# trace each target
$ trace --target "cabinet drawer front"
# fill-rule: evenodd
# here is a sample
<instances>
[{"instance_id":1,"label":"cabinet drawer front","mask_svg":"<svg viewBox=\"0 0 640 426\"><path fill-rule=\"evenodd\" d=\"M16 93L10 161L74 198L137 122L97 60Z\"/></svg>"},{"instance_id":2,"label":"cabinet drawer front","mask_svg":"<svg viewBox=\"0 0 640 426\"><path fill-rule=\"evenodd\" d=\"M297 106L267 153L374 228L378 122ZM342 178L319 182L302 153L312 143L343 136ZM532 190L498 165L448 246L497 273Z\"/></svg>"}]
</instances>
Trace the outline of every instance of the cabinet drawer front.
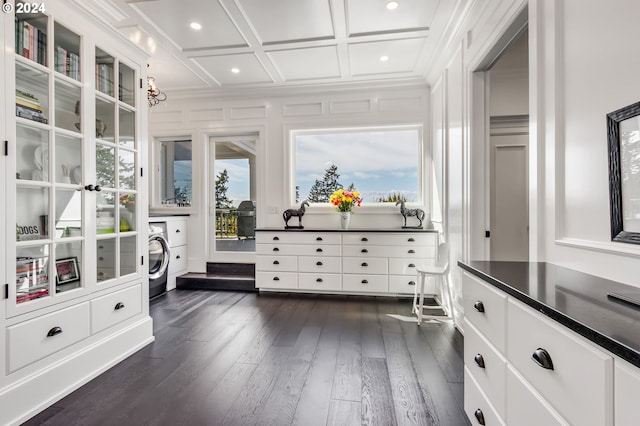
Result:
<instances>
[{"instance_id":1,"label":"cabinet drawer front","mask_svg":"<svg viewBox=\"0 0 640 426\"><path fill-rule=\"evenodd\" d=\"M422 265L432 263L422 259L394 258L389 258L389 273L397 275L409 275L414 277L418 275L417 274L416 267Z\"/></svg>"},{"instance_id":2,"label":"cabinet drawer front","mask_svg":"<svg viewBox=\"0 0 640 426\"><path fill-rule=\"evenodd\" d=\"M637 404L637 398L640 393L640 369L620 359L616 359L614 363L615 365L615 376L614 380L615 388L614 392L615 398L615 405L614 409L615 415L615 426L632 425L638 421Z\"/></svg>"},{"instance_id":3,"label":"cabinet drawer front","mask_svg":"<svg viewBox=\"0 0 640 426\"><path fill-rule=\"evenodd\" d=\"M256 272L256 288L264 288L266 289L270 288L283 289L298 289L297 281L298 279L298 274L294 272Z\"/></svg>"},{"instance_id":4,"label":"cabinet drawer front","mask_svg":"<svg viewBox=\"0 0 640 426\"><path fill-rule=\"evenodd\" d=\"M388 272L388 259L384 258L343 258L343 273L366 274L382 274L386 275Z\"/></svg>"},{"instance_id":5,"label":"cabinet drawer front","mask_svg":"<svg viewBox=\"0 0 640 426\"><path fill-rule=\"evenodd\" d=\"M388 245L413 247L422 246L428 246L435 247L436 243L436 233L412 233L408 232L392 233L352 233L350 232L343 235L343 244L348 245L377 245L390 246Z\"/></svg>"},{"instance_id":6,"label":"cabinet drawer front","mask_svg":"<svg viewBox=\"0 0 640 426\"><path fill-rule=\"evenodd\" d=\"M298 268L299 272L312 272L335 273L341 273L341 257L310 257L302 256L298 258Z\"/></svg>"},{"instance_id":7,"label":"cabinet drawer front","mask_svg":"<svg viewBox=\"0 0 640 426\"><path fill-rule=\"evenodd\" d=\"M611 357L596 347L520 302L510 299L508 305L507 346L507 357L524 378L565 418L572 424L583 425L611 425L613 417L612 408L613 361ZM537 364L533 356L543 361L546 355L541 349L550 357L553 369L546 369Z\"/></svg>"},{"instance_id":8,"label":"cabinet drawer front","mask_svg":"<svg viewBox=\"0 0 640 426\"><path fill-rule=\"evenodd\" d=\"M479 333L469 322L466 322L464 342L464 362L469 371L501 417L506 418L505 394L506 374L507 363L505 358L495 350Z\"/></svg>"},{"instance_id":9,"label":"cabinet drawer front","mask_svg":"<svg viewBox=\"0 0 640 426\"><path fill-rule=\"evenodd\" d=\"M176 221L170 220L172 221L167 221L167 234L168 240L170 247L185 245L187 244L187 222L182 220Z\"/></svg>"},{"instance_id":10,"label":"cabinet drawer front","mask_svg":"<svg viewBox=\"0 0 640 426\"><path fill-rule=\"evenodd\" d=\"M417 278L411 276L393 275L389 275L389 293L396 293L413 294L418 283ZM430 287L428 282L425 286L425 294L432 294L434 291L429 291Z\"/></svg>"},{"instance_id":11,"label":"cabinet drawer front","mask_svg":"<svg viewBox=\"0 0 640 426\"><path fill-rule=\"evenodd\" d=\"M466 318L502 353L506 353L505 343L506 329L505 325L506 321L506 310L507 298L506 294L497 291L481 281L465 272L463 275L463 305Z\"/></svg>"},{"instance_id":12,"label":"cabinet drawer front","mask_svg":"<svg viewBox=\"0 0 640 426\"><path fill-rule=\"evenodd\" d=\"M507 389L506 395L508 408L507 413L507 424L511 425L534 426L544 425L547 426L568 426L569 424L560 417L546 401L523 379L509 366L507 369L506 385Z\"/></svg>"},{"instance_id":13,"label":"cabinet drawer front","mask_svg":"<svg viewBox=\"0 0 640 426\"><path fill-rule=\"evenodd\" d=\"M298 277L299 281L299 289L332 291L340 291L342 288L342 280L340 274L314 273L300 273Z\"/></svg>"},{"instance_id":14,"label":"cabinet drawer front","mask_svg":"<svg viewBox=\"0 0 640 426\"><path fill-rule=\"evenodd\" d=\"M341 247L338 245L314 245L292 244L256 244L256 254L261 255L277 255L294 256L298 255L305 256L341 256Z\"/></svg>"},{"instance_id":15,"label":"cabinet drawer front","mask_svg":"<svg viewBox=\"0 0 640 426\"><path fill-rule=\"evenodd\" d=\"M484 417L484 425L505 425L502 419L489 403L483 394L467 368L465 366L464 373L464 410L471 424L476 425L480 424L477 419L476 415Z\"/></svg>"},{"instance_id":16,"label":"cabinet drawer front","mask_svg":"<svg viewBox=\"0 0 640 426\"><path fill-rule=\"evenodd\" d=\"M91 301L91 315L92 333L96 333L101 331L138 314L142 311L142 289L140 284L132 287L109 294L95 299Z\"/></svg>"},{"instance_id":17,"label":"cabinet drawer front","mask_svg":"<svg viewBox=\"0 0 640 426\"><path fill-rule=\"evenodd\" d=\"M343 277L343 283L342 287L344 291L359 292L363 292L388 293L388 279L386 275L351 275L345 274Z\"/></svg>"},{"instance_id":18,"label":"cabinet drawer front","mask_svg":"<svg viewBox=\"0 0 640 426\"><path fill-rule=\"evenodd\" d=\"M256 271L270 271L297 272L297 256L278 256L260 255L256 257Z\"/></svg>"},{"instance_id":19,"label":"cabinet drawer front","mask_svg":"<svg viewBox=\"0 0 640 426\"><path fill-rule=\"evenodd\" d=\"M435 259L435 247L420 246L416 247L394 246L384 246L364 245L359 244L355 245L343 245L343 255L351 257L395 257L409 259Z\"/></svg>"},{"instance_id":20,"label":"cabinet drawer front","mask_svg":"<svg viewBox=\"0 0 640 426\"><path fill-rule=\"evenodd\" d=\"M170 250L170 260L168 268L169 274L181 272L185 272L187 268L187 246L180 246L176 247L172 247Z\"/></svg>"},{"instance_id":21,"label":"cabinet drawer front","mask_svg":"<svg viewBox=\"0 0 640 426\"><path fill-rule=\"evenodd\" d=\"M256 239L257 243L269 243L292 244L312 244L317 245L330 244L341 245L341 237L340 233L303 232L292 232L283 231L279 232L256 232Z\"/></svg>"},{"instance_id":22,"label":"cabinet drawer front","mask_svg":"<svg viewBox=\"0 0 640 426\"><path fill-rule=\"evenodd\" d=\"M89 303L84 303L36 318L7 328L7 332L9 359L9 370L12 372L52 354L84 339L90 335L89 325L90 321L90 310ZM57 332L56 326L62 331L51 336L47 334Z\"/></svg>"}]
</instances>

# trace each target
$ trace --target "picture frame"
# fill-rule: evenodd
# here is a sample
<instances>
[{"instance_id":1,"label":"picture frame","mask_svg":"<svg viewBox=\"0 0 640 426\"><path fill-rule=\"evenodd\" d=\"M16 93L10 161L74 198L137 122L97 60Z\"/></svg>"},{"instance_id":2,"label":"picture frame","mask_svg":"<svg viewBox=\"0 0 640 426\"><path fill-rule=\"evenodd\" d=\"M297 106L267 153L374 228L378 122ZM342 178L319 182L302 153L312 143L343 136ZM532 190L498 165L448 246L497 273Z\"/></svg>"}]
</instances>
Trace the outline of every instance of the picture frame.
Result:
<instances>
[{"instance_id":1,"label":"picture frame","mask_svg":"<svg viewBox=\"0 0 640 426\"><path fill-rule=\"evenodd\" d=\"M57 284L66 284L74 282L80 281L80 272L77 257L67 257L69 258L57 259L55 264L56 274L56 280Z\"/></svg>"}]
</instances>

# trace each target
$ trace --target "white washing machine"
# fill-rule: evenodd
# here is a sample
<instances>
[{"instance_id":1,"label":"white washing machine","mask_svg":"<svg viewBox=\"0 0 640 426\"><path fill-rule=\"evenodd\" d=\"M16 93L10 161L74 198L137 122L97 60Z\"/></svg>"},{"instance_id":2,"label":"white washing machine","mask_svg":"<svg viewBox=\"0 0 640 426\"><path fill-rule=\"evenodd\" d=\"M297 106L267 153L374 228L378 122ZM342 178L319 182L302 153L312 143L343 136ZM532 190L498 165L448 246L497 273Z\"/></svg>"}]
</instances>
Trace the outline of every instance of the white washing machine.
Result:
<instances>
[{"instance_id":1,"label":"white washing machine","mask_svg":"<svg viewBox=\"0 0 640 426\"><path fill-rule=\"evenodd\" d=\"M170 257L170 251L166 231L166 223L162 222L158 223L149 223L149 297L152 298L160 295L166 292L168 269Z\"/></svg>"}]
</instances>

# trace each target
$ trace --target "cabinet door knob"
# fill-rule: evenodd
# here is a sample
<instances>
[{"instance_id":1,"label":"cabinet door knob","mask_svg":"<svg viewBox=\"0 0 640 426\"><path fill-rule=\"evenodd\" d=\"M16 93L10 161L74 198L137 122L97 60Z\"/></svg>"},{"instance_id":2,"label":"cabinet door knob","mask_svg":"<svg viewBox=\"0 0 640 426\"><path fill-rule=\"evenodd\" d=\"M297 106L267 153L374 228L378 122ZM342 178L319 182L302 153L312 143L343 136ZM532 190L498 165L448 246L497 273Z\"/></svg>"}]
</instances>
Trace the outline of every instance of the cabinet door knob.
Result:
<instances>
[{"instance_id":1,"label":"cabinet door knob","mask_svg":"<svg viewBox=\"0 0 640 426\"><path fill-rule=\"evenodd\" d=\"M280 280L279 277L277 277L277 276L272 279L275 281L279 281Z\"/></svg>"},{"instance_id":2,"label":"cabinet door knob","mask_svg":"<svg viewBox=\"0 0 640 426\"><path fill-rule=\"evenodd\" d=\"M56 335L61 334L63 331L61 327L60 327L57 326L50 329L47 334L47 337L52 337Z\"/></svg>"},{"instance_id":3,"label":"cabinet door knob","mask_svg":"<svg viewBox=\"0 0 640 426\"><path fill-rule=\"evenodd\" d=\"M361 239L362 242L367 242L368 240L368 238L364 237L362 238Z\"/></svg>"},{"instance_id":4,"label":"cabinet door knob","mask_svg":"<svg viewBox=\"0 0 640 426\"><path fill-rule=\"evenodd\" d=\"M273 263L274 265L278 265L281 263L277 260L274 260Z\"/></svg>"},{"instance_id":5,"label":"cabinet door knob","mask_svg":"<svg viewBox=\"0 0 640 426\"><path fill-rule=\"evenodd\" d=\"M481 368L485 369L485 364L484 359L482 355L478 353L474 358L475 363Z\"/></svg>"},{"instance_id":6,"label":"cabinet door knob","mask_svg":"<svg viewBox=\"0 0 640 426\"><path fill-rule=\"evenodd\" d=\"M95 191L100 192L101 192L102 188L101 189L100 185L96 185L94 188Z\"/></svg>"},{"instance_id":7,"label":"cabinet door knob","mask_svg":"<svg viewBox=\"0 0 640 426\"><path fill-rule=\"evenodd\" d=\"M87 190L90 191L94 191L94 185L90 184L84 187L86 191Z\"/></svg>"},{"instance_id":8,"label":"cabinet door knob","mask_svg":"<svg viewBox=\"0 0 640 426\"><path fill-rule=\"evenodd\" d=\"M278 236L274 236L273 239L275 241L279 241L279 237Z\"/></svg>"},{"instance_id":9,"label":"cabinet door knob","mask_svg":"<svg viewBox=\"0 0 640 426\"><path fill-rule=\"evenodd\" d=\"M368 267L368 263L364 262L360 265L363 267Z\"/></svg>"},{"instance_id":10,"label":"cabinet door knob","mask_svg":"<svg viewBox=\"0 0 640 426\"><path fill-rule=\"evenodd\" d=\"M322 237L318 237L317 236L316 241L323 241L323 238Z\"/></svg>"},{"instance_id":11,"label":"cabinet door knob","mask_svg":"<svg viewBox=\"0 0 640 426\"><path fill-rule=\"evenodd\" d=\"M368 250L367 249L363 249L362 248L361 253L368 253Z\"/></svg>"},{"instance_id":12,"label":"cabinet door knob","mask_svg":"<svg viewBox=\"0 0 640 426\"><path fill-rule=\"evenodd\" d=\"M174 232L179 233L181 232L180 229L175 229L177 230Z\"/></svg>"},{"instance_id":13,"label":"cabinet door knob","mask_svg":"<svg viewBox=\"0 0 640 426\"><path fill-rule=\"evenodd\" d=\"M407 251L409 252L407 253L411 254L415 254L415 250L411 249Z\"/></svg>"},{"instance_id":14,"label":"cabinet door knob","mask_svg":"<svg viewBox=\"0 0 640 426\"><path fill-rule=\"evenodd\" d=\"M533 361L541 367L545 369L554 370L553 363L549 353L543 348L537 348L532 355Z\"/></svg>"},{"instance_id":15,"label":"cabinet door knob","mask_svg":"<svg viewBox=\"0 0 640 426\"><path fill-rule=\"evenodd\" d=\"M320 253L324 251L323 250L322 248L318 248L317 247L316 252Z\"/></svg>"},{"instance_id":16,"label":"cabinet door knob","mask_svg":"<svg viewBox=\"0 0 640 426\"><path fill-rule=\"evenodd\" d=\"M416 284L415 281L410 281L409 280L408 285L413 286L417 285Z\"/></svg>"},{"instance_id":17,"label":"cabinet door knob","mask_svg":"<svg viewBox=\"0 0 640 426\"><path fill-rule=\"evenodd\" d=\"M477 409L474 414L474 415L476 419L480 425L485 425L485 421L483 413L481 409Z\"/></svg>"},{"instance_id":18,"label":"cabinet door knob","mask_svg":"<svg viewBox=\"0 0 640 426\"><path fill-rule=\"evenodd\" d=\"M476 301L473 306L476 311L482 313L486 312L482 301Z\"/></svg>"},{"instance_id":19,"label":"cabinet door knob","mask_svg":"<svg viewBox=\"0 0 640 426\"><path fill-rule=\"evenodd\" d=\"M411 242L415 242L415 239L411 237L412 238L410 238L406 241Z\"/></svg>"},{"instance_id":20,"label":"cabinet door knob","mask_svg":"<svg viewBox=\"0 0 640 426\"><path fill-rule=\"evenodd\" d=\"M317 277L316 282L320 283L324 281L323 280L322 278L318 278Z\"/></svg>"},{"instance_id":21,"label":"cabinet door knob","mask_svg":"<svg viewBox=\"0 0 640 426\"><path fill-rule=\"evenodd\" d=\"M125 304L121 302L119 302L115 305L114 310L119 310L124 308L125 306Z\"/></svg>"},{"instance_id":22,"label":"cabinet door knob","mask_svg":"<svg viewBox=\"0 0 640 426\"><path fill-rule=\"evenodd\" d=\"M368 284L368 280L362 280L361 283L364 284Z\"/></svg>"},{"instance_id":23,"label":"cabinet door knob","mask_svg":"<svg viewBox=\"0 0 640 426\"><path fill-rule=\"evenodd\" d=\"M410 268L415 268L415 264L411 263L407 266Z\"/></svg>"},{"instance_id":24,"label":"cabinet door knob","mask_svg":"<svg viewBox=\"0 0 640 426\"><path fill-rule=\"evenodd\" d=\"M176 259L181 259L181 256L180 255L176 255Z\"/></svg>"},{"instance_id":25,"label":"cabinet door knob","mask_svg":"<svg viewBox=\"0 0 640 426\"><path fill-rule=\"evenodd\" d=\"M275 252L279 252L279 248L278 247L274 247L276 248L273 248L274 253Z\"/></svg>"},{"instance_id":26,"label":"cabinet door knob","mask_svg":"<svg viewBox=\"0 0 640 426\"><path fill-rule=\"evenodd\" d=\"M324 264L320 261L319 260L316 264L316 266L321 266Z\"/></svg>"}]
</instances>

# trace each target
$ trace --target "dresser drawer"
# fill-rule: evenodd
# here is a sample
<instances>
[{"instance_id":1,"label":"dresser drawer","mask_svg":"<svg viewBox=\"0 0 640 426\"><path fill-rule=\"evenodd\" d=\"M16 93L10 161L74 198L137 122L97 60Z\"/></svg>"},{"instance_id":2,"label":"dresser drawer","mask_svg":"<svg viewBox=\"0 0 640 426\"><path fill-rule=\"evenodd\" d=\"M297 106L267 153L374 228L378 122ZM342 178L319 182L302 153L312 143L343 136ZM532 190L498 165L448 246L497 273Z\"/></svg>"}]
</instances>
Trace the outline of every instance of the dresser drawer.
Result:
<instances>
[{"instance_id":1,"label":"dresser drawer","mask_svg":"<svg viewBox=\"0 0 640 426\"><path fill-rule=\"evenodd\" d=\"M419 246L415 247L393 246L370 246L357 244L359 245L345 245L343 248L343 255L353 257L396 257L410 259L431 259L435 258L435 247Z\"/></svg>"},{"instance_id":2,"label":"dresser drawer","mask_svg":"<svg viewBox=\"0 0 640 426\"><path fill-rule=\"evenodd\" d=\"M299 289L329 291L340 291L342 288L342 280L340 274L316 273L299 273L298 278Z\"/></svg>"},{"instance_id":3,"label":"dresser drawer","mask_svg":"<svg viewBox=\"0 0 640 426\"><path fill-rule=\"evenodd\" d=\"M640 394L640 369L620 359L614 360L615 368L615 376L614 380L615 388L614 392L615 398L614 406L615 418L615 425L618 426L632 425L638 422L638 413L636 410L637 399Z\"/></svg>"},{"instance_id":4,"label":"dresser drawer","mask_svg":"<svg viewBox=\"0 0 640 426\"><path fill-rule=\"evenodd\" d=\"M381 274L386 275L388 272L388 260L385 258L348 258L346 257L342 259L343 265L343 273L365 274Z\"/></svg>"},{"instance_id":5,"label":"dresser drawer","mask_svg":"<svg viewBox=\"0 0 640 426\"><path fill-rule=\"evenodd\" d=\"M256 244L256 254L261 255L285 255L294 256L298 255L305 256L341 256L341 247L338 245L315 245L293 244L270 244Z\"/></svg>"},{"instance_id":6,"label":"dresser drawer","mask_svg":"<svg viewBox=\"0 0 640 426\"><path fill-rule=\"evenodd\" d=\"M280 256L258 255L256 258L256 271L270 271L297 272L297 256Z\"/></svg>"},{"instance_id":7,"label":"dresser drawer","mask_svg":"<svg viewBox=\"0 0 640 426\"><path fill-rule=\"evenodd\" d=\"M464 410L472 425L478 425L483 424L487 426L501 425L504 426L505 424L502 419L491 404L487 400L485 396L481 391L479 385L475 381L465 365L464 372ZM480 417L484 420L484 424L479 421ZM519 426L521 425L512 425Z\"/></svg>"},{"instance_id":8,"label":"dresser drawer","mask_svg":"<svg viewBox=\"0 0 640 426\"><path fill-rule=\"evenodd\" d=\"M567 330L522 303L510 299L508 305L507 346L507 356L509 360L525 379L565 418L572 424L581 425L611 425L613 420L612 406L613 380L613 361L611 357L574 333ZM543 362L548 353L553 369L542 368L534 359Z\"/></svg>"},{"instance_id":9,"label":"dresser drawer","mask_svg":"<svg viewBox=\"0 0 640 426\"><path fill-rule=\"evenodd\" d=\"M298 258L298 272L311 272L334 273L341 273L341 257L310 257L302 256Z\"/></svg>"},{"instance_id":10,"label":"dresser drawer","mask_svg":"<svg viewBox=\"0 0 640 426\"><path fill-rule=\"evenodd\" d=\"M9 367L10 373L19 369L54 353L87 338L90 334L90 310L89 303L81 303L81 304L68 308L8 327L7 332Z\"/></svg>"},{"instance_id":11,"label":"dresser drawer","mask_svg":"<svg viewBox=\"0 0 640 426\"><path fill-rule=\"evenodd\" d=\"M142 289L140 284L95 299L91 301L91 315L92 333L96 333L101 331L138 314L142 311Z\"/></svg>"},{"instance_id":12,"label":"dresser drawer","mask_svg":"<svg viewBox=\"0 0 640 426\"><path fill-rule=\"evenodd\" d=\"M321 245L325 244L334 245L341 245L341 237L340 233L303 232L282 231L280 232L259 232L255 235L258 243L300 244L308 244Z\"/></svg>"},{"instance_id":13,"label":"dresser drawer","mask_svg":"<svg viewBox=\"0 0 640 426\"><path fill-rule=\"evenodd\" d=\"M395 246L404 246L408 247L421 246L430 246L435 247L436 243L436 234L400 232L401 233L352 233L350 232L343 235L343 244L348 245L361 245L366 246L370 245Z\"/></svg>"},{"instance_id":14,"label":"dresser drawer","mask_svg":"<svg viewBox=\"0 0 640 426\"><path fill-rule=\"evenodd\" d=\"M187 267L187 247L185 244L184 246L172 247L170 250L170 260L168 268L168 273L171 274L186 271Z\"/></svg>"},{"instance_id":15,"label":"dresser drawer","mask_svg":"<svg viewBox=\"0 0 640 426\"><path fill-rule=\"evenodd\" d=\"M500 352L505 353L506 321L506 313L507 295L492 288L478 279L465 272L462 279L463 291L463 303L465 316Z\"/></svg>"},{"instance_id":16,"label":"dresser drawer","mask_svg":"<svg viewBox=\"0 0 640 426\"><path fill-rule=\"evenodd\" d=\"M507 411L506 416L507 424L511 425L526 426L561 426L559 425L568 426L569 424L561 418L545 400L522 378L509 366L507 369L506 385Z\"/></svg>"},{"instance_id":17,"label":"dresser drawer","mask_svg":"<svg viewBox=\"0 0 640 426\"><path fill-rule=\"evenodd\" d=\"M298 274L294 272L256 272L256 288L298 289Z\"/></svg>"},{"instance_id":18,"label":"dresser drawer","mask_svg":"<svg viewBox=\"0 0 640 426\"><path fill-rule=\"evenodd\" d=\"M167 222L167 232L168 242L170 247L185 245L187 244L187 225L186 221L179 220L179 221L172 220Z\"/></svg>"},{"instance_id":19,"label":"dresser drawer","mask_svg":"<svg viewBox=\"0 0 640 426\"><path fill-rule=\"evenodd\" d=\"M466 321L464 340L464 362L470 373L493 405L500 417L505 418L506 412L506 396L505 392L507 360L493 348L479 333L472 324Z\"/></svg>"},{"instance_id":20,"label":"dresser drawer","mask_svg":"<svg viewBox=\"0 0 640 426\"><path fill-rule=\"evenodd\" d=\"M344 291L357 292L363 292L388 293L388 279L386 275L353 275L345 274L343 277L343 282L342 287Z\"/></svg>"},{"instance_id":21,"label":"dresser drawer","mask_svg":"<svg viewBox=\"0 0 640 426\"><path fill-rule=\"evenodd\" d=\"M412 294L415 292L415 288L418 283L417 277L408 276L394 275L389 275L389 293L397 293ZM425 285L425 294L433 294L434 292L428 290L434 286L429 286L429 281L427 281L427 285Z\"/></svg>"},{"instance_id":22,"label":"dresser drawer","mask_svg":"<svg viewBox=\"0 0 640 426\"><path fill-rule=\"evenodd\" d=\"M434 263L421 259L399 258L389 258L389 274L400 275L409 275L414 277L417 276L417 272L416 267L422 265L429 263Z\"/></svg>"}]
</instances>

